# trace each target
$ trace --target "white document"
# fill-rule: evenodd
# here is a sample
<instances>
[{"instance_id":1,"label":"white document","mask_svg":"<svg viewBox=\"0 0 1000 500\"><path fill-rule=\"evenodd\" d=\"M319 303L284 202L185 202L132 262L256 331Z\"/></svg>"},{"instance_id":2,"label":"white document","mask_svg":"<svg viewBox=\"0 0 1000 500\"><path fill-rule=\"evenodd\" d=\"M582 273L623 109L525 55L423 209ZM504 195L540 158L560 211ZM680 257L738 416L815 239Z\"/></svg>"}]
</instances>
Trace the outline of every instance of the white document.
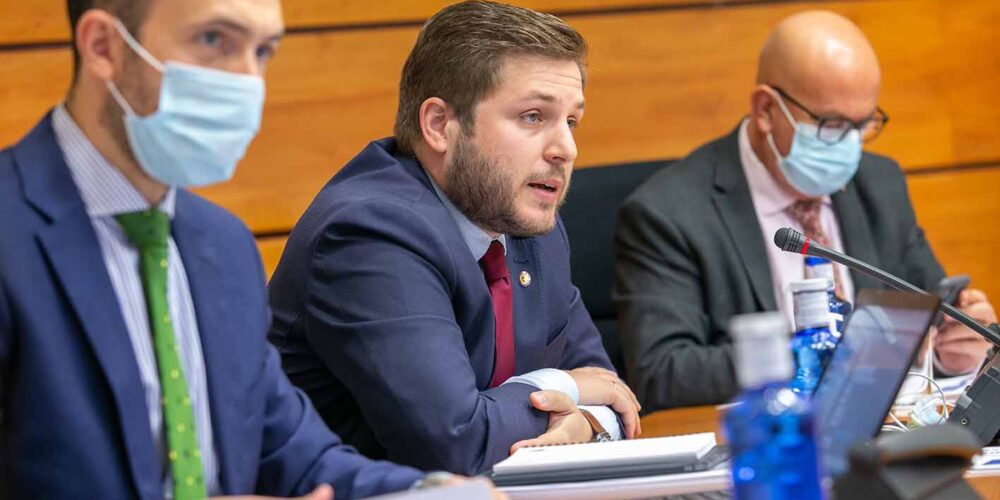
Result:
<instances>
[{"instance_id":1,"label":"white document","mask_svg":"<svg viewBox=\"0 0 1000 500\"><path fill-rule=\"evenodd\" d=\"M491 500L490 482L482 480L470 480L455 486L441 487L419 490L412 490L375 497L369 497L369 500Z\"/></svg>"},{"instance_id":2,"label":"white document","mask_svg":"<svg viewBox=\"0 0 1000 500\"><path fill-rule=\"evenodd\" d=\"M973 458L973 464L970 471L991 471L993 472L1000 471L1000 447L989 446L983 448L981 454L980 454Z\"/></svg>"},{"instance_id":3,"label":"white document","mask_svg":"<svg viewBox=\"0 0 1000 500\"><path fill-rule=\"evenodd\" d=\"M721 466L715 469L703 472L689 473L583 482L550 484L501 488L512 500L614 500L652 498L668 495L678 495L731 489L731 476L729 467Z\"/></svg>"},{"instance_id":4,"label":"white document","mask_svg":"<svg viewBox=\"0 0 1000 500\"><path fill-rule=\"evenodd\" d=\"M582 469L594 466L645 464L664 461L695 461L703 457L716 446L715 433L701 433L669 437L600 442L521 448L511 456L494 466L494 474L498 475Z\"/></svg>"}]
</instances>

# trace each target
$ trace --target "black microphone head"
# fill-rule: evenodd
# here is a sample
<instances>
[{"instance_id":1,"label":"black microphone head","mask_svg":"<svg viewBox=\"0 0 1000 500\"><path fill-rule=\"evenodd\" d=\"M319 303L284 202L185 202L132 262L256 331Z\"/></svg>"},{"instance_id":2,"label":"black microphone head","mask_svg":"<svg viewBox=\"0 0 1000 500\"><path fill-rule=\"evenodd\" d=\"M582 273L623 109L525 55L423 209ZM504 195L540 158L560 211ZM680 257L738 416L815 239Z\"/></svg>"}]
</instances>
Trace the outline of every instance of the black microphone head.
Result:
<instances>
[{"instance_id":1,"label":"black microphone head","mask_svg":"<svg viewBox=\"0 0 1000 500\"><path fill-rule=\"evenodd\" d=\"M774 244L785 252L803 253L803 247L807 239L799 232L791 228L786 227L777 230L774 236Z\"/></svg>"}]
</instances>

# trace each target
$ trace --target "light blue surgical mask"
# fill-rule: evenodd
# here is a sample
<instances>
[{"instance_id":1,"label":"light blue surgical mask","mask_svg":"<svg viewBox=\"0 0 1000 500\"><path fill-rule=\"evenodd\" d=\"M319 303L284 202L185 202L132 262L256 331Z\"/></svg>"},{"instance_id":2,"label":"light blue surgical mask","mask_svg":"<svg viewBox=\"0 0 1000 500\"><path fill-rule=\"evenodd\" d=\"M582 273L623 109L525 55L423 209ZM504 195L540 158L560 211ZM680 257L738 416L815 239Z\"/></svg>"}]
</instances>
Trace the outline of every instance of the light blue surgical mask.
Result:
<instances>
[{"instance_id":1,"label":"light blue surgical mask","mask_svg":"<svg viewBox=\"0 0 1000 500\"><path fill-rule=\"evenodd\" d=\"M204 186L229 180L260 127L264 98L264 83L261 77L233 73L169 61L163 64L142 47L120 22L116 21L116 28L132 50L162 74L158 107L154 113L144 117L137 115L112 81L105 82L111 94L125 112L125 128L132 151L140 165L154 179L171 186L184 187Z\"/></svg>"},{"instance_id":2,"label":"light blue surgical mask","mask_svg":"<svg viewBox=\"0 0 1000 500\"><path fill-rule=\"evenodd\" d=\"M838 143L830 144L819 139L817 125L796 122L780 97L777 101L780 108L795 130L789 154L783 158L777 149L771 132L767 136L767 141L786 179L798 192L811 197L818 197L831 194L845 187L858 170L862 153L860 134L857 129L851 129Z\"/></svg>"}]
</instances>

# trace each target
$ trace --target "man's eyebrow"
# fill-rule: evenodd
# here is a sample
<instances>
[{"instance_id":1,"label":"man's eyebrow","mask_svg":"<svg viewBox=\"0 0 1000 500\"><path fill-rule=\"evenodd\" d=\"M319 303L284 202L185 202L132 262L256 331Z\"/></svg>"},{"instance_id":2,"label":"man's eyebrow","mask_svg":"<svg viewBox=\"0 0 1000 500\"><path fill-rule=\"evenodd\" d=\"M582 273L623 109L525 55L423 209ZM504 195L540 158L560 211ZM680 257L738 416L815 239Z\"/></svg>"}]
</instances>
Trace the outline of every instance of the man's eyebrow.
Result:
<instances>
[{"instance_id":1,"label":"man's eyebrow","mask_svg":"<svg viewBox=\"0 0 1000 500\"><path fill-rule=\"evenodd\" d=\"M533 92L529 94L525 100L531 101L538 100L549 103L553 103L557 101L556 97L550 94L542 92ZM585 102L581 100L577 103L576 108L579 109L585 109Z\"/></svg>"},{"instance_id":2,"label":"man's eyebrow","mask_svg":"<svg viewBox=\"0 0 1000 500\"><path fill-rule=\"evenodd\" d=\"M237 32L245 36L249 36L253 34L251 29L245 25L237 21L227 17L215 17L203 23L206 26L221 26ZM285 29L281 29L278 33L267 37L268 41L279 41L285 33Z\"/></svg>"}]
</instances>

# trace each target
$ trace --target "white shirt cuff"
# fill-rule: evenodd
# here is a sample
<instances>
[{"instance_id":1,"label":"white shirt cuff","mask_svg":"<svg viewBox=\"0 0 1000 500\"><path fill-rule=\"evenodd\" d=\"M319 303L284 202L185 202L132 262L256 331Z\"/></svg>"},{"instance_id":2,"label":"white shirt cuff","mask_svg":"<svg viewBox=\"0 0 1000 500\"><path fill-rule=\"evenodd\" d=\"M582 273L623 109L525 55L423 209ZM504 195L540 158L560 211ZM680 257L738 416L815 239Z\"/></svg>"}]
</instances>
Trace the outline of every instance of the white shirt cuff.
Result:
<instances>
[{"instance_id":1,"label":"white shirt cuff","mask_svg":"<svg viewBox=\"0 0 1000 500\"><path fill-rule=\"evenodd\" d=\"M558 369L546 368L509 378L501 385L505 385L509 383L522 383L534 386L540 390L550 390L559 391L569 395L575 405L579 403L579 389L574 379L567 372Z\"/></svg>"},{"instance_id":2,"label":"white shirt cuff","mask_svg":"<svg viewBox=\"0 0 1000 500\"><path fill-rule=\"evenodd\" d=\"M598 421L601 425L610 435L613 440L619 440L623 439L623 433L616 412L607 406L597 406L583 405L578 408L589 411Z\"/></svg>"}]
</instances>

